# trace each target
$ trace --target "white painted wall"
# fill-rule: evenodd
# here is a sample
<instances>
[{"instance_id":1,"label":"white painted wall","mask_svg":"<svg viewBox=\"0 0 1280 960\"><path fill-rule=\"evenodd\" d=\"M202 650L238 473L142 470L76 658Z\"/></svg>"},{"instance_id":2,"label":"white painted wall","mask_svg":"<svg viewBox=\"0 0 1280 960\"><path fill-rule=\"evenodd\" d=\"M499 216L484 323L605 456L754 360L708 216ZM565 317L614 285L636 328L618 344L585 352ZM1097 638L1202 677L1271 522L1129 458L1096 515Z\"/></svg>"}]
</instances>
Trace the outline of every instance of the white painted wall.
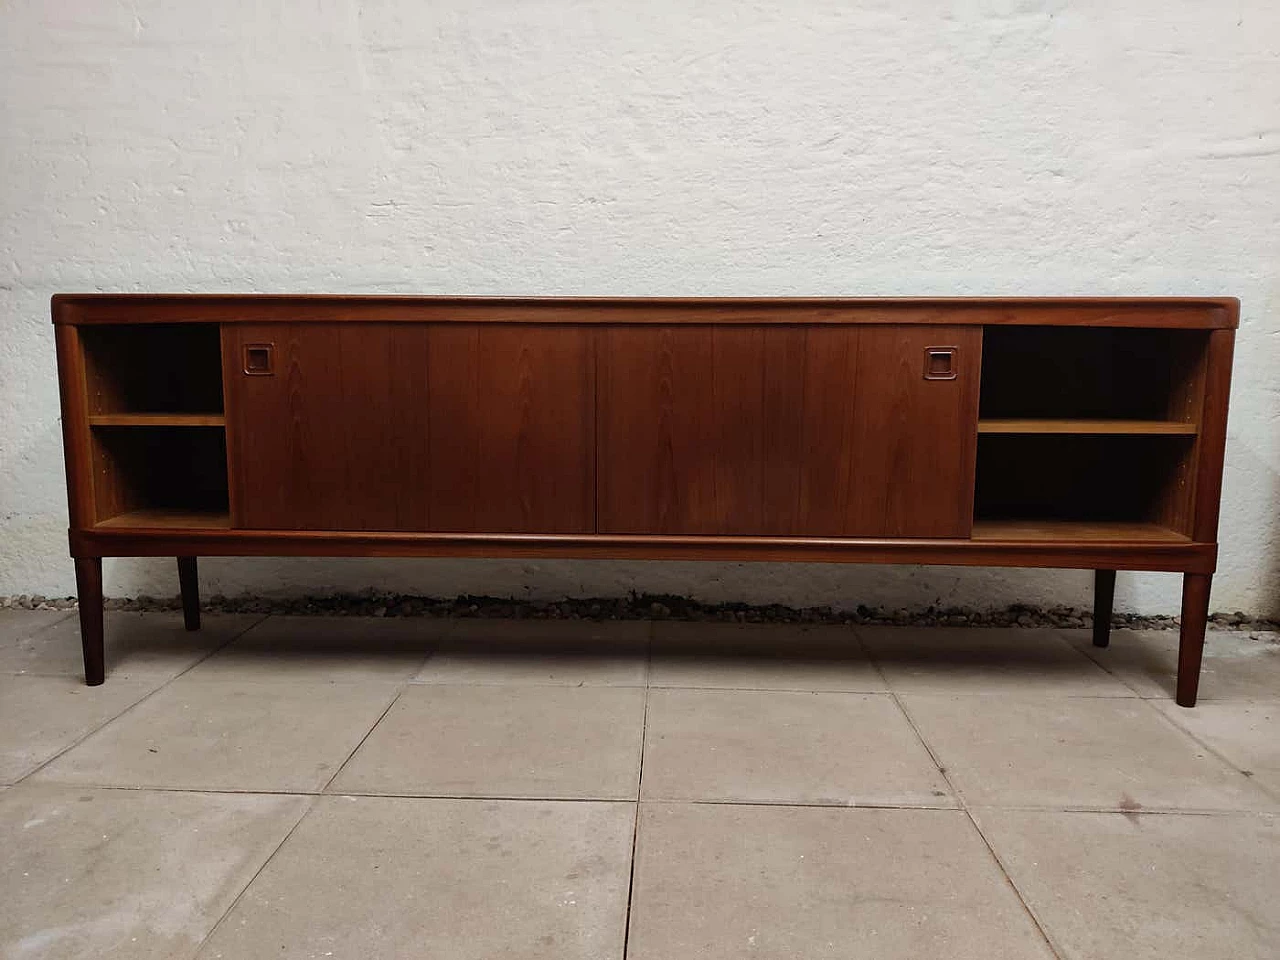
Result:
<instances>
[{"instance_id":1,"label":"white painted wall","mask_svg":"<svg viewBox=\"0 0 1280 960\"><path fill-rule=\"evenodd\" d=\"M8 0L0 19L0 594L71 592L49 300L54 291L230 291L589 295L1236 294L1242 302L1215 609L1280 612L1280 7L1272 0L1006 0L853 2L476 0L357 2ZM686 592L708 599L879 604L1088 602L1086 573L631 563L208 561L206 590L292 591L373 586L430 593L616 594L632 588ZM170 562L109 562L109 593L174 593ZM1148 613L1176 610L1177 577L1128 575L1120 580L1119 605Z\"/></svg>"}]
</instances>

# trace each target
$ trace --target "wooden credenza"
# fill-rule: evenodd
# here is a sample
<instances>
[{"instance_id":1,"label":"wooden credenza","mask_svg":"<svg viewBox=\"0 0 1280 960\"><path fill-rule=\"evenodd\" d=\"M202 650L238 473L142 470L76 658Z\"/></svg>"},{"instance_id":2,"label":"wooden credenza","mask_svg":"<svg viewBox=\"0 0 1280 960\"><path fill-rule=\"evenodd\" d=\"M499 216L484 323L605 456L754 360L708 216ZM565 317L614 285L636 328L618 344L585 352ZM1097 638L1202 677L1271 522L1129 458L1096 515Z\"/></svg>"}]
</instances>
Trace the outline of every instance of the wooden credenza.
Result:
<instances>
[{"instance_id":1,"label":"wooden credenza","mask_svg":"<svg viewBox=\"0 0 1280 960\"><path fill-rule=\"evenodd\" d=\"M1184 573L1178 703L1195 704L1216 542L1232 351L1239 304L1235 299L1056 299L716 300L107 295L54 296L70 518L88 683L103 682L101 557L176 556L189 628L199 626L196 556L477 556L826 561L1088 568L1096 571L1095 643L1105 646L1116 569Z\"/></svg>"}]
</instances>

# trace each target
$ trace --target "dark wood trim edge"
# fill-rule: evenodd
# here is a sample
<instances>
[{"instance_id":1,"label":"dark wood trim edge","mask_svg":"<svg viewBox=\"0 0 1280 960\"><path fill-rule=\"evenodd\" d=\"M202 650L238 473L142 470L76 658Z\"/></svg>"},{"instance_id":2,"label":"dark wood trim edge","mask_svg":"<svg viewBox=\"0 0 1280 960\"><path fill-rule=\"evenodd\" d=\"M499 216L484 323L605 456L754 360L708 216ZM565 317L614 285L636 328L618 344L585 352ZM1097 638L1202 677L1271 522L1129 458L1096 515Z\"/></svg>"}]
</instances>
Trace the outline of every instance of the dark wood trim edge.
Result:
<instances>
[{"instance_id":1,"label":"dark wood trim edge","mask_svg":"<svg viewBox=\"0 0 1280 960\"><path fill-rule=\"evenodd\" d=\"M94 522L96 513L92 477L86 377L83 353L78 330L71 326L55 327L55 342L59 377L61 420L70 523L74 527L84 527Z\"/></svg>"},{"instance_id":2,"label":"dark wood trim edge","mask_svg":"<svg viewBox=\"0 0 1280 960\"><path fill-rule=\"evenodd\" d=\"M524 535L213 530L71 530L71 554L77 557L202 555L207 556L464 557L579 559L624 559L881 563L1143 570L1212 573L1216 562L1217 544L1189 542L1093 541L997 541L900 539L809 539L687 536Z\"/></svg>"},{"instance_id":3,"label":"dark wood trim edge","mask_svg":"<svg viewBox=\"0 0 1280 960\"><path fill-rule=\"evenodd\" d=\"M741 298L537 298L219 294L56 294L52 301L54 324L216 322L329 322L333 321L567 323L871 323L1032 324L1201 329L1233 329L1238 323L1239 300L1227 297L1091 297Z\"/></svg>"}]
</instances>

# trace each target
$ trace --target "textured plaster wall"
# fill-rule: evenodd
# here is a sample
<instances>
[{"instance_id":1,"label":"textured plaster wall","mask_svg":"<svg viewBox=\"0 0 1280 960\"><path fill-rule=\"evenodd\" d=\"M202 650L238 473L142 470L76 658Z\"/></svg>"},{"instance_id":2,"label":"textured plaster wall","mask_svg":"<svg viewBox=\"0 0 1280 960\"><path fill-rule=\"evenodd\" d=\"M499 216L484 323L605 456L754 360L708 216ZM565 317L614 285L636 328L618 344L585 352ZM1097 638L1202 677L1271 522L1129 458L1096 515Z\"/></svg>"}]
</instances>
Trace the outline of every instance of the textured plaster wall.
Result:
<instances>
[{"instance_id":1,"label":"textured plaster wall","mask_svg":"<svg viewBox=\"0 0 1280 960\"><path fill-rule=\"evenodd\" d=\"M534 295L1238 294L1242 301L1215 609L1280 612L1280 7L1272 0L1089 0L613 2L474 0L355 2L9 0L0 18L0 594L71 592L49 298L54 291L311 291ZM293 562L207 561L205 589L229 592L378 587L436 594L616 594L633 588L691 593L705 599L883 604L1087 602L1087 573L825 566L482 562ZM173 594L172 562L108 562L108 592ZM1176 576L1123 575L1118 603L1148 613L1177 609Z\"/></svg>"}]
</instances>

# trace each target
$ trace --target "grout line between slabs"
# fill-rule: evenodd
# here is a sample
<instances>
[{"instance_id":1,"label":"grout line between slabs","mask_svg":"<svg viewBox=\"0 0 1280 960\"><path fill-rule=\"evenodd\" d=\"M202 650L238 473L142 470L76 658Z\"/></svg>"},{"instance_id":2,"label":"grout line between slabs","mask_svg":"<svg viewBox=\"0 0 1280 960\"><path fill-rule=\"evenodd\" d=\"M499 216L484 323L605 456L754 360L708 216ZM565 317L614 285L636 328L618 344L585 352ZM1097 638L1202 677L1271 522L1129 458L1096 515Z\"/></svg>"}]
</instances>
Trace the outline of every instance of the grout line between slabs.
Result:
<instances>
[{"instance_id":1,"label":"grout line between slabs","mask_svg":"<svg viewBox=\"0 0 1280 960\"><path fill-rule=\"evenodd\" d=\"M75 608L63 611L56 611L62 615L43 625L38 627L32 632L23 634L17 638L17 642L21 642L36 639L77 614Z\"/></svg>"},{"instance_id":2,"label":"grout line between slabs","mask_svg":"<svg viewBox=\"0 0 1280 960\"><path fill-rule=\"evenodd\" d=\"M368 792L345 790L322 793L314 791L273 788L243 788L143 785L135 785L47 780L42 785L71 789L108 791L240 796L471 801L510 803L539 803L636 804L634 797L422 793ZM1227 818L1279 818L1280 811L1249 809L1195 809L1146 807L1136 811L1104 806L1074 805L1065 807L1051 806L980 804L971 808L979 811L1070 814L1105 814L1142 817L1153 816ZM676 806L737 806L767 809L904 810L923 812L954 813L963 812L959 805L947 806L872 801L841 804L787 800L781 801L722 799L646 798L640 804Z\"/></svg>"},{"instance_id":3,"label":"grout line between slabs","mask_svg":"<svg viewBox=\"0 0 1280 960\"><path fill-rule=\"evenodd\" d=\"M748 807L764 809L817 809L840 810L896 810L929 811L956 813L960 810L958 803L950 805L887 801L854 801L839 803L817 801L717 798L649 797L640 802L645 804L677 806L715 806Z\"/></svg>"},{"instance_id":4,"label":"grout line between slabs","mask_svg":"<svg viewBox=\"0 0 1280 960\"><path fill-rule=\"evenodd\" d=\"M1160 720L1247 780L1264 795L1273 800L1280 800L1280 790L1274 790L1246 774L1241 767L1225 754L1197 735L1191 730L1181 725L1156 705L1171 702L1173 698L1169 693L1154 694L1144 693L1118 673L1109 669L1105 663L1105 656L1100 660L1085 650L1079 651L1120 683L1135 691L1136 697L1159 716ZM1214 700L1210 698L1200 697L1197 704L1224 702L1229 703L1253 703L1253 701ZM1248 811L1256 813L1265 813L1265 811Z\"/></svg>"},{"instance_id":5,"label":"grout line between slabs","mask_svg":"<svg viewBox=\"0 0 1280 960\"><path fill-rule=\"evenodd\" d=\"M861 628L855 626L852 631L858 648L877 676L885 692L896 697L894 689L890 684L887 676L878 658L874 655L863 634Z\"/></svg>"},{"instance_id":6,"label":"grout line between slabs","mask_svg":"<svg viewBox=\"0 0 1280 960\"><path fill-rule=\"evenodd\" d=\"M946 782L964 814L975 830L1009 888L1015 895L1052 954L1061 960L1064 956L1051 938L1047 929L1011 876L1006 866L974 816L961 792L903 704L895 692L893 699L902 715Z\"/></svg>"},{"instance_id":7,"label":"grout line between slabs","mask_svg":"<svg viewBox=\"0 0 1280 960\"><path fill-rule=\"evenodd\" d=\"M1280 790L1274 790L1259 781L1251 774L1246 774L1243 768L1219 749L1215 747L1191 730L1181 725L1157 706L1155 697L1143 701L1166 724L1229 768L1234 773L1238 774L1255 788L1273 800L1280 800ZM1162 699L1158 702L1168 702ZM1202 701L1197 705L1203 705Z\"/></svg>"},{"instance_id":8,"label":"grout line between slabs","mask_svg":"<svg viewBox=\"0 0 1280 960\"><path fill-rule=\"evenodd\" d=\"M891 691L884 689L829 688L816 689L812 686L747 686L687 684L663 682L658 684L650 684L651 689L659 691L676 691L685 690L705 692L781 693L825 694L867 696L888 696Z\"/></svg>"},{"instance_id":9,"label":"grout line between slabs","mask_svg":"<svg viewBox=\"0 0 1280 960\"><path fill-rule=\"evenodd\" d=\"M412 677L422 670L432 653L428 652L423 657L416 671L398 684L388 703L336 770L315 794L302 794L308 798L300 816L258 868L194 949L191 956L197 956L245 896L250 888L313 810L328 789L386 716L408 687Z\"/></svg>"},{"instance_id":10,"label":"grout line between slabs","mask_svg":"<svg viewBox=\"0 0 1280 960\"><path fill-rule=\"evenodd\" d=\"M120 719L160 692L176 680L189 672L260 624L267 616L262 615L239 631L229 636L223 643L219 644L176 674L166 679L153 689L117 713L93 727L82 736L76 739L16 780L10 785L16 785L35 775L71 750L77 747L110 724Z\"/></svg>"},{"instance_id":11,"label":"grout line between slabs","mask_svg":"<svg viewBox=\"0 0 1280 960\"><path fill-rule=\"evenodd\" d=\"M1053 955L1061 959L1065 956L1050 936L1045 924L1026 898L1010 874L1006 865L968 807L964 806L964 813L977 832L988 853L997 866L1009 887L1015 894Z\"/></svg>"},{"instance_id":12,"label":"grout line between slabs","mask_svg":"<svg viewBox=\"0 0 1280 960\"><path fill-rule=\"evenodd\" d=\"M1029 628L1034 630L1046 629L1055 634L1064 646L1117 682L1127 692L1105 693L1058 693L1053 688L1023 692L1016 695L1053 699L1094 699L1123 700L1140 699L1144 697L1143 693L1119 675L1108 669L1085 650L1078 647L1063 635L1065 631L1060 628ZM891 683L878 658L861 633L862 627L855 626L854 630L866 656L876 669L887 691L895 695L913 695L959 697L976 697L1007 696L1004 692L989 688L951 690L941 689L922 689L918 690L900 689Z\"/></svg>"},{"instance_id":13,"label":"grout line between slabs","mask_svg":"<svg viewBox=\"0 0 1280 960\"><path fill-rule=\"evenodd\" d=\"M346 790L327 792L273 788L244 788L115 784L54 780L44 780L41 785L88 790L242 796L473 801L511 803L580 803L635 804L635 797L575 796L377 792ZM892 810L950 813L963 812L959 804L950 806L883 801L862 801L843 804L789 800L776 801L762 800L653 797L638 801L642 804L681 806L737 806L773 809ZM1136 811L1113 807L1085 805L1055 806L980 804L971 808L979 811L1079 814L1106 814L1143 817L1148 816L1235 818L1280 818L1280 811L1247 808L1235 809L1169 808L1146 807Z\"/></svg>"},{"instance_id":14,"label":"grout line between slabs","mask_svg":"<svg viewBox=\"0 0 1280 960\"><path fill-rule=\"evenodd\" d=\"M645 640L645 662L644 677L646 689L651 688L653 679L653 659L656 636L656 627L655 622L651 620L648 625ZM646 697L646 708L647 706L647 695Z\"/></svg>"},{"instance_id":15,"label":"grout line between slabs","mask_svg":"<svg viewBox=\"0 0 1280 960\"><path fill-rule=\"evenodd\" d=\"M320 799L318 796L311 796L297 819L268 855L234 898L227 908L212 925L188 956L197 957L208 942L241 901L249 889L292 836L314 808Z\"/></svg>"},{"instance_id":16,"label":"grout line between slabs","mask_svg":"<svg viewBox=\"0 0 1280 960\"><path fill-rule=\"evenodd\" d=\"M1135 684L1131 683L1122 675L1109 667L1105 661L1105 657L1101 659L1088 651L1099 649L1109 649L1111 648L1095 648L1091 646L1087 649L1076 648L1075 644L1070 644L1073 648L1097 666L1108 675L1127 688L1133 691L1135 696L1141 699L1149 699Z\"/></svg>"},{"instance_id":17,"label":"grout line between slabs","mask_svg":"<svg viewBox=\"0 0 1280 960\"><path fill-rule=\"evenodd\" d=\"M428 652L423 658L417 669L397 685L392 696L386 706L366 731L359 741L320 789L319 794L325 794L369 738L412 684L412 678L420 673L424 669L432 654Z\"/></svg>"},{"instance_id":18,"label":"grout line between slabs","mask_svg":"<svg viewBox=\"0 0 1280 960\"><path fill-rule=\"evenodd\" d=\"M646 682L635 799L632 837L623 936L622 960L628 957L630 948L631 922L637 865L638 836L643 785L643 771L647 732L650 688L647 683L650 678L649 664L651 660L654 630L651 622L648 634L648 655L646 659Z\"/></svg>"}]
</instances>

